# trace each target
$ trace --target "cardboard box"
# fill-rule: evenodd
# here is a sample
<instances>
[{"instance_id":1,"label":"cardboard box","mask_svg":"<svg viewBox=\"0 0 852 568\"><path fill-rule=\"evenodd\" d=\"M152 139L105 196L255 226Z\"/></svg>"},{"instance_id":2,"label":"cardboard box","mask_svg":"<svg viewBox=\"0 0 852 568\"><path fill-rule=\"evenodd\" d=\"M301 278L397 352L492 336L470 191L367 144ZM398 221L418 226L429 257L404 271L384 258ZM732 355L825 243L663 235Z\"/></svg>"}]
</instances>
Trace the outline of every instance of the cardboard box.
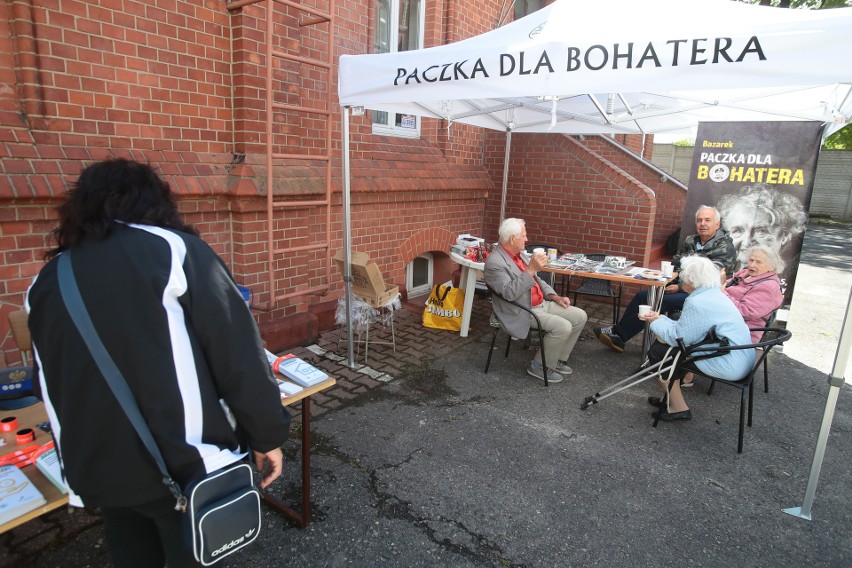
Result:
<instances>
[{"instance_id":1,"label":"cardboard box","mask_svg":"<svg viewBox=\"0 0 852 568\"><path fill-rule=\"evenodd\" d=\"M381 272L375 262L371 261L367 253L352 251L351 256L352 286L352 292L374 307L379 307L384 305L394 297L399 291L399 286L389 285L384 282ZM333 259L341 274L344 275L343 260L343 250L334 254Z\"/></svg>"}]
</instances>

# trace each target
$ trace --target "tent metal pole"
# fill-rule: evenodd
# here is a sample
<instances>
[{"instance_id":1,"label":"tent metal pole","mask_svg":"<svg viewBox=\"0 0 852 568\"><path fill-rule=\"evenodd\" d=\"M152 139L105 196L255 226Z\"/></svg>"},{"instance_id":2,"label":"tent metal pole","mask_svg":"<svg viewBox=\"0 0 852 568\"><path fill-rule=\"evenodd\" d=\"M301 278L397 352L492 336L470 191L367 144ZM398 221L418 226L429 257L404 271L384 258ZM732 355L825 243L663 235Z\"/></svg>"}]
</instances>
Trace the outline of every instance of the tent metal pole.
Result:
<instances>
[{"instance_id":1,"label":"tent metal pole","mask_svg":"<svg viewBox=\"0 0 852 568\"><path fill-rule=\"evenodd\" d=\"M829 434L840 389L845 384L844 373L849 361L850 350L852 344L852 319L849 315L852 311L852 289L847 304L847 309L842 328L833 368L828 381L830 388L826 403L822 422L816 445L802 506L798 507L783 509L784 512L811 521L811 511Z\"/></svg>"},{"instance_id":2,"label":"tent metal pole","mask_svg":"<svg viewBox=\"0 0 852 568\"><path fill-rule=\"evenodd\" d=\"M342 197L343 219L343 264L344 272L343 277L345 289L345 300L347 335L347 347L348 367L355 368L354 349L351 311L352 301L351 245L350 204L350 145L349 112L350 107L344 106L342 110L342 135L343 193Z\"/></svg>"},{"instance_id":3,"label":"tent metal pole","mask_svg":"<svg viewBox=\"0 0 852 568\"><path fill-rule=\"evenodd\" d=\"M507 195L508 178L509 168L509 163L511 144L512 132L511 128L507 128L506 145L504 159L501 205L500 216L500 221L501 225L505 218L505 214Z\"/></svg>"}]
</instances>

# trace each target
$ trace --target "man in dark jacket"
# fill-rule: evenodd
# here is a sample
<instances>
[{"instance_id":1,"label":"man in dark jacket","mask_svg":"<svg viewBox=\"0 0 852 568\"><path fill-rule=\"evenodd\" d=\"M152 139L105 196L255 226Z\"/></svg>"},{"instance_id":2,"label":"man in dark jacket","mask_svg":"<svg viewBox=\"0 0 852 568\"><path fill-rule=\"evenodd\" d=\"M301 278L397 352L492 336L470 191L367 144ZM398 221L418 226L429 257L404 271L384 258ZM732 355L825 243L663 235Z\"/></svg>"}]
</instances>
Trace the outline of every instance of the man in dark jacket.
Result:
<instances>
[{"instance_id":1,"label":"man in dark jacket","mask_svg":"<svg viewBox=\"0 0 852 568\"><path fill-rule=\"evenodd\" d=\"M666 285L661 308L661 314L681 310L688 294L681 288L677 274L680 269L680 261L683 257L696 254L709 258L724 273L720 273L720 279L724 280L725 275L733 274L737 253L730 236L721 226L721 218L717 208L701 205L695 215L696 233L688 236L678 252L671 258L675 277ZM623 352L625 343L644 329L644 321L638 318L638 307L648 302L646 289L636 294L627 307L622 317L616 325L603 327L595 327L592 332L603 343L616 352Z\"/></svg>"},{"instance_id":2,"label":"man in dark jacket","mask_svg":"<svg viewBox=\"0 0 852 568\"><path fill-rule=\"evenodd\" d=\"M254 320L223 261L179 217L170 189L149 166L118 158L86 167L59 211L59 227L52 233L58 245L47 253L48 262L29 289L27 303L39 393L45 404L59 450L72 505L100 506L104 515L106 537L115 566L184 566L196 564L187 542L183 540L181 517L157 467L100 372L64 305L57 279L58 256L73 250L72 265L84 304L105 347L123 375L163 455L169 473L181 485L237 461L252 450L265 487L281 474L283 460L280 446L287 440L290 417L283 408Z\"/></svg>"}]
</instances>

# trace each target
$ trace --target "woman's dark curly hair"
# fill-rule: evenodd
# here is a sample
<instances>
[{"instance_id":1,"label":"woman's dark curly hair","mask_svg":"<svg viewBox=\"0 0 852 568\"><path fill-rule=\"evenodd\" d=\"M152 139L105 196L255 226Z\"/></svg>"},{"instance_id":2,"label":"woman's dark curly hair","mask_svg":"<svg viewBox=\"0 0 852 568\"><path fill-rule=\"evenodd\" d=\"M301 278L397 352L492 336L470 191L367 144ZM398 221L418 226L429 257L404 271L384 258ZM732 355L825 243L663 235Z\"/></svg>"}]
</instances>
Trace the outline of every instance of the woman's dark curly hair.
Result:
<instances>
[{"instance_id":1,"label":"woman's dark curly hair","mask_svg":"<svg viewBox=\"0 0 852 568\"><path fill-rule=\"evenodd\" d=\"M182 221L169 185L159 177L151 166L122 158L116 158L99 162L86 167L67 194L66 200L58 207L59 225L51 234L58 246L46 252L45 258L49 259L70 248L85 238L101 240L109 236L118 222L136 223L168 228L196 235L198 231Z\"/></svg>"}]
</instances>

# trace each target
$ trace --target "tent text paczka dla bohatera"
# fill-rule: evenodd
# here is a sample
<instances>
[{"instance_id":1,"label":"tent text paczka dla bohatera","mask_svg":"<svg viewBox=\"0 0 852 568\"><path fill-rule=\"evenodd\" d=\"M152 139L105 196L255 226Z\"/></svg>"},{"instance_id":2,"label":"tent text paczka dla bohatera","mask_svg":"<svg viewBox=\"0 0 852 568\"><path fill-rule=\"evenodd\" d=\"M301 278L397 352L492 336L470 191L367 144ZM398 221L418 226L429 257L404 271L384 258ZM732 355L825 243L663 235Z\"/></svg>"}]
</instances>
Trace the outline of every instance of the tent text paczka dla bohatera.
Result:
<instances>
[{"instance_id":1,"label":"tent text paczka dla bohatera","mask_svg":"<svg viewBox=\"0 0 852 568\"><path fill-rule=\"evenodd\" d=\"M727 0L611 0L604 2L561 0L528 16L487 33L454 43L420 50L381 54L341 55L337 88L341 105L437 118L499 130L580 134L685 132L700 121L725 120L816 120L831 124L829 131L843 126L852 109L849 92L852 81L852 8L825 10L791 10L743 4Z\"/></svg>"}]
</instances>

